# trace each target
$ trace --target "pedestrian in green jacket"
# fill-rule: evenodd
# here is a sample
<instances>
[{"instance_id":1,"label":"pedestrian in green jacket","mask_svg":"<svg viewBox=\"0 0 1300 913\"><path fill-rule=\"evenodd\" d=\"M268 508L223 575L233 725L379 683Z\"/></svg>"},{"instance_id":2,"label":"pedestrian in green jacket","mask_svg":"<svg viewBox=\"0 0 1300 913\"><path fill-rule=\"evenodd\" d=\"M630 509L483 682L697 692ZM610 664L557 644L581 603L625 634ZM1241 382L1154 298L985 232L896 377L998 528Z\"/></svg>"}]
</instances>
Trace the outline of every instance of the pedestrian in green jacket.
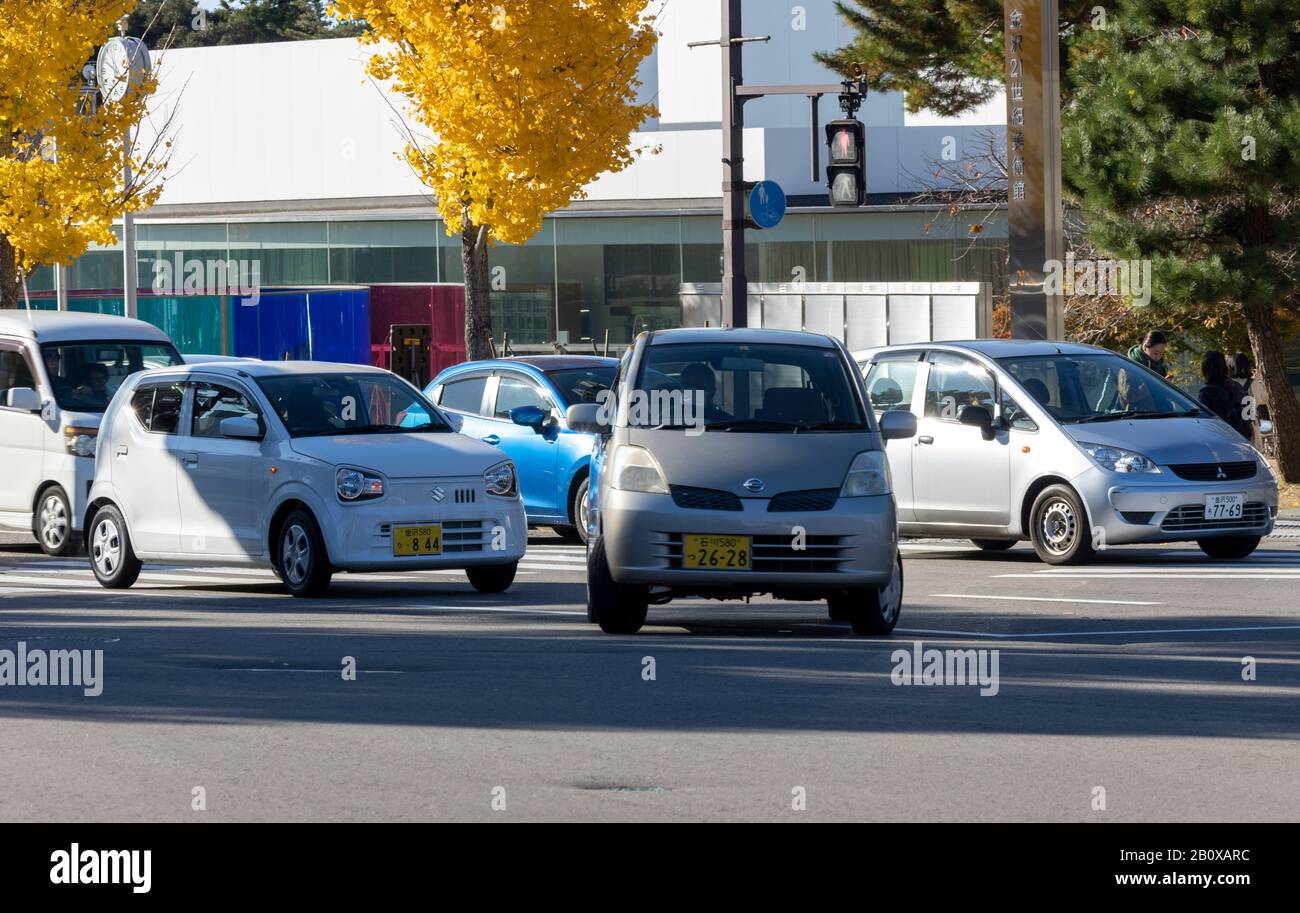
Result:
<instances>
[{"instance_id":1,"label":"pedestrian in green jacket","mask_svg":"<svg viewBox=\"0 0 1300 913\"><path fill-rule=\"evenodd\" d=\"M1127 356L1130 360L1142 365L1163 377L1168 377L1168 368L1164 358L1167 346L1167 340L1162 332L1154 330L1147 333L1142 343L1134 346L1128 351Z\"/></svg>"}]
</instances>

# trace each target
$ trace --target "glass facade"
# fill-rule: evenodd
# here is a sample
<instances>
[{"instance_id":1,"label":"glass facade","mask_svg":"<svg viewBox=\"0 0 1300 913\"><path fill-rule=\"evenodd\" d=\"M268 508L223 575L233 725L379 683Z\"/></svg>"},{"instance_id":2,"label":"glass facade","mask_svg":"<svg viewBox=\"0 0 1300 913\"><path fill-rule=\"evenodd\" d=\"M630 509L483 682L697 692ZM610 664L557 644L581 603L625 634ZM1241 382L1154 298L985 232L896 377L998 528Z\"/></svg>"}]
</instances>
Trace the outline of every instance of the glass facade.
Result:
<instances>
[{"instance_id":1,"label":"glass facade","mask_svg":"<svg viewBox=\"0 0 1300 913\"><path fill-rule=\"evenodd\" d=\"M556 342L580 348L596 343L626 344L641 330L674 326L681 321L680 284L721 280L721 221L716 213L672 215L622 215L568 214L547 218L539 232L524 245L494 244L489 255L495 331L517 346L541 346ZM379 219L346 221L216 222L181 224L138 222L137 278L142 289L154 288L159 259L175 262L235 260L258 264L261 287L450 282L463 281L459 236L447 237L442 222L432 219ZM966 224L932 212L913 211L791 212L776 229L747 232L746 259L751 282L982 281L993 283L995 296L1005 281L1005 223L999 214L974 241L962 235ZM92 248L69 268L71 289L120 289L123 280L121 248ZM44 268L32 276L32 290L53 289L53 271Z\"/></svg>"}]
</instances>

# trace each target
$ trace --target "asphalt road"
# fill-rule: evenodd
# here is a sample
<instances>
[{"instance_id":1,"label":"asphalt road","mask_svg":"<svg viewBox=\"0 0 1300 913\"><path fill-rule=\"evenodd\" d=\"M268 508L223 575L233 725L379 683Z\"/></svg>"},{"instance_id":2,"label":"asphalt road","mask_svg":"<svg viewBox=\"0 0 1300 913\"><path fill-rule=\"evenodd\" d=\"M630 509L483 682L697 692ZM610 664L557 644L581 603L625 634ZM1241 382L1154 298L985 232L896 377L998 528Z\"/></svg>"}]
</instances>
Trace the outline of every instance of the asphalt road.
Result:
<instances>
[{"instance_id":1,"label":"asphalt road","mask_svg":"<svg viewBox=\"0 0 1300 913\"><path fill-rule=\"evenodd\" d=\"M908 544L904 616L892 639L863 639L826 620L824 604L681 602L651 609L649 626L637 637L607 637L585 622L582 550L538 534L510 592L480 597L458 573L338 577L328 598L307 602L284 597L269 574L253 571L148 569L135 589L119 594L98 589L84 560L49 560L20 538L0 545L0 649L103 649L103 694L87 698L79 688L0 687L0 820L779 820L976 821L1294 820L1300 817L1300 780L1295 776L1300 717L1300 540L1276 539L1244 562L1211 562L1192 546L1111 549L1087 568L1052 569L1023 548L990 556L957 542ZM982 696L980 685L896 685L894 652L930 648L997 651L998 693ZM356 680L343 680L344 657L356 661ZM1254 658L1255 681L1242 680L1247 657Z\"/></svg>"}]
</instances>

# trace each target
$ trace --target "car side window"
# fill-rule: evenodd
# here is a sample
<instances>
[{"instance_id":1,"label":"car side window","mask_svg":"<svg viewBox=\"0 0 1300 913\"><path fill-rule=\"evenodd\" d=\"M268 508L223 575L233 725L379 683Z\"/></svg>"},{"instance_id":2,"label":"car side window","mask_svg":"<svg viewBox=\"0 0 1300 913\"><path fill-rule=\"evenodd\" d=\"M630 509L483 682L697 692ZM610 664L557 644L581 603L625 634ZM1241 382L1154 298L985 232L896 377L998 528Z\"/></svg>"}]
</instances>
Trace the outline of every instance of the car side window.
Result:
<instances>
[{"instance_id":1,"label":"car side window","mask_svg":"<svg viewBox=\"0 0 1300 913\"><path fill-rule=\"evenodd\" d=\"M1002 413L1002 417L1007 426L1014 430L1034 432L1040 430L1037 424L1006 391L1002 390L1000 394L1000 406Z\"/></svg>"},{"instance_id":2,"label":"car side window","mask_svg":"<svg viewBox=\"0 0 1300 913\"><path fill-rule=\"evenodd\" d=\"M914 355L905 360L887 360L877 362L871 366L866 378L866 386L873 410L882 411L910 411L917 374L921 364Z\"/></svg>"},{"instance_id":3,"label":"car side window","mask_svg":"<svg viewBox=\"0 0 1300 913\"><path fill-rule=\"evenodd\" d=\"M244 394L232 388L210 383L196 384L191 429L192 436L202 438L221 438L221 422L228 418L245 417L260 421L260 414Z\"/></svg>"},{"instance_id":4,"label":"car side window","mask_svg":"<svg viewBox=\"0 0 1300 913\"><path fill-rule=\"evenodd\" d=\"M924 416L958 423L962 409L967 406L983 406L993 415L995 386L992 376L986 369L969 359L944 353L935 353L930 360L930 369L927 381Z\"/></svg>"},{"instance_id":5,"label":"car side window","mask_svg":"<svg viewBox=\"0 0 1300 913\"><path fill-rule=\"evenodd\" d=\"M494 413L495 418L509 421L511 409L522 406L536 406L549 416L553 407L533 384L521 378L501 376L499 382Z\"/></svg>"},{"instance_id":6,"label":"car side window","mask_svg":"<svg viewBox=\"0 0 1300 913\"><path fill-rule=\"evenodd\" d=\"M184 400L184 385L180 383L149 384L141 388L132 396L131 407L143 427L150 432L165 434L176 434L178 430L182 404Z\"/></svg>"},{"instance_id":7,"label":"car side window","mask_svg":"<svg viewBox=\"0 0 1300 913\"><path fill-rule=\"evenodd\" d=\"M0 404L7 402L8 391L15 388L36 388L36 384L29 364L21 351L8 349L0 349Z\"/></svg>"},{"instance_id":8,"label":"car side window","mask_svg":"<svg viewBox=\"0 0 1300 913\"><path fill-rule=\"evenodd\" d=\"M487 376L477 376L468 378L451 380L445 383L442 390L439 405L458 412L480 414L485 385L487 380Z\"/></svg>"}]
</instances>

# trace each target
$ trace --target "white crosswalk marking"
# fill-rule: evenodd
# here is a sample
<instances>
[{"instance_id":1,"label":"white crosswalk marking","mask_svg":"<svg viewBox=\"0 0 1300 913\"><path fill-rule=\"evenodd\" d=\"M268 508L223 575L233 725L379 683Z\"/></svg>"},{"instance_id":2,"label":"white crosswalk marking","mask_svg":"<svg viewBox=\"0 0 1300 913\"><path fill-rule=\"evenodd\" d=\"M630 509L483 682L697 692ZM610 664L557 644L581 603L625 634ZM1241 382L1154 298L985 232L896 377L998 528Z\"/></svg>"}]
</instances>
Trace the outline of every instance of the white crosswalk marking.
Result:
<instances>
[{"instance_id":1,"label":"white crosswalk marking","mask_svg":"<svg viewBox=\"0 0 1300 913\"><path fill-rule=\"evenodd\" d=\"M102 591L86 561L50 559L0 566L0 597L27 595L51 592L66 594ZM135 586L126 592L158 593L187 588L279 586L280 581L273 571L254 567L172 566L146 566ZM576 546L531 546L519 566L521 576L533 576L541 572L559 572L577 575L586 573L585 547ZM451 576L464 579L465 573L462 569L445 569L347 575L340 575L338 580L365 583L412 583Z\"/></svg>"}]
</instances>

